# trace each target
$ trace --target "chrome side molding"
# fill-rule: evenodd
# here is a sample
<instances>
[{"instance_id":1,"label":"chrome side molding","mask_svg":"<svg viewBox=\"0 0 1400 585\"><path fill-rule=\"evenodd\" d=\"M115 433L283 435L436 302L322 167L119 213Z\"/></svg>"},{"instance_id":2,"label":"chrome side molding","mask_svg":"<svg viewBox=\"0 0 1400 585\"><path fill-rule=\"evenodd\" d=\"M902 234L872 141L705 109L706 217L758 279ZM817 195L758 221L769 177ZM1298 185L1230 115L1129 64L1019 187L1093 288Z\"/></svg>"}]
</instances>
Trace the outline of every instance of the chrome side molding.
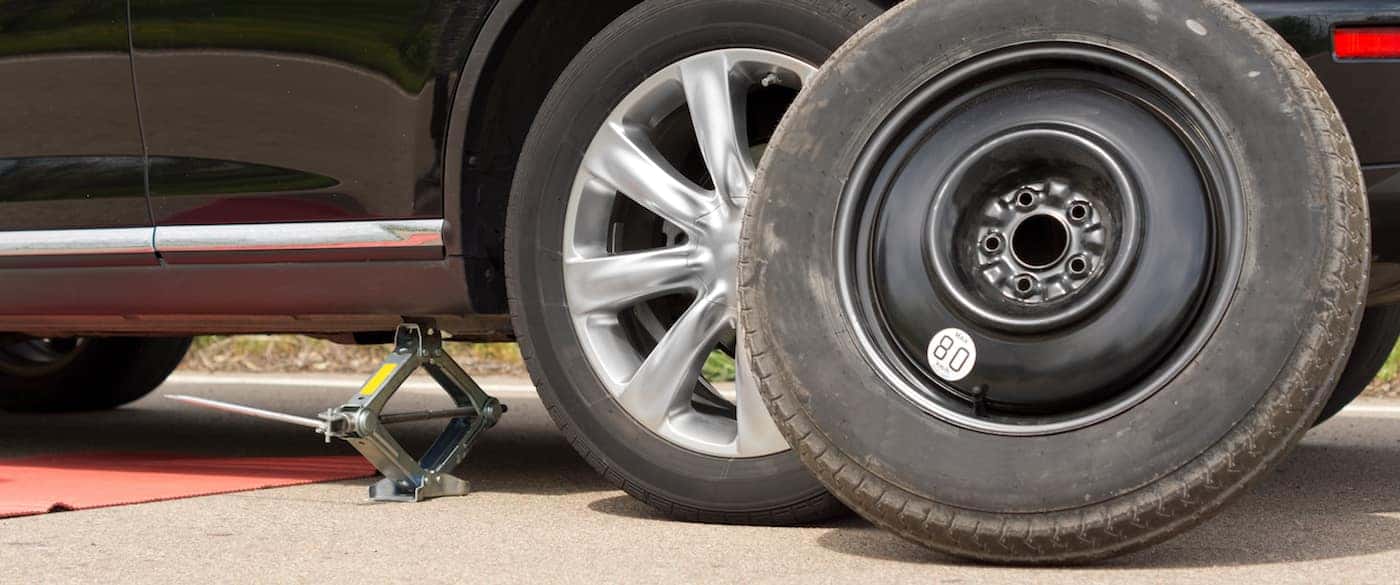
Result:
<instances>
[{"instance_id":1,"label":"chrome side molding","mask_svg":"<svg viewBox=\"0 0 1400 585\"><path fill-rule=\"evenodd\" d=\"M0 267L42 267L129 266L152 265L157 263L153 242L153 229L148 227L124 228L0 231Z\"/></svg>"},{"instance_id":2,"label":"chrome side molding","mask_svg":"<svg viewBox=\"0 0 1400 585\"><path fill-rule=\"evenodd\" d=\"M154 248L169 263L272 262L440 259L444 257L443 231L445 223L442 219L404 220L218 225L159 226L154 229Z\"/></svg>"},{"instance_id":3,"label":"chrome side molding","mask_svg":"<svg viewBox=\"0 0 1400 585\"><path fill-rule=\"evenodd\" d=\"M431 260L445 258L444 237L445 221L441 219L403 220L177 226L99 229L0 231L0 268L21 267L143 266L159 264L158 257L168 263L191 264L369 261L374 260Z\"/></svg>"}]
</instances>

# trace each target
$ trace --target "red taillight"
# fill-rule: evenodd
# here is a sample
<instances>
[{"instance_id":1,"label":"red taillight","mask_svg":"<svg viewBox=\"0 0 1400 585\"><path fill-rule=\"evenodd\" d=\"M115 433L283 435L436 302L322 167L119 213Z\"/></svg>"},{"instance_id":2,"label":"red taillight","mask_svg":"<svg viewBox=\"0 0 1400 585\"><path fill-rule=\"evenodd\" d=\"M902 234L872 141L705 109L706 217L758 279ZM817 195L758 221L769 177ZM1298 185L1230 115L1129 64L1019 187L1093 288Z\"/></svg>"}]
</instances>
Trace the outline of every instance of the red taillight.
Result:
<instances>
[{"instance_id":1,"label":"red taillight","mask_svg":"<svg viewBox=\"0 0 1400 585\"><path fill-rule=\"evenodd\" d=\"M1370 28L1339 28L1334 31L1334 54L1339 59L1400 59L1400 27L1390 27L1384 28L1372 27Z\"/></svg>"}]
</instances>

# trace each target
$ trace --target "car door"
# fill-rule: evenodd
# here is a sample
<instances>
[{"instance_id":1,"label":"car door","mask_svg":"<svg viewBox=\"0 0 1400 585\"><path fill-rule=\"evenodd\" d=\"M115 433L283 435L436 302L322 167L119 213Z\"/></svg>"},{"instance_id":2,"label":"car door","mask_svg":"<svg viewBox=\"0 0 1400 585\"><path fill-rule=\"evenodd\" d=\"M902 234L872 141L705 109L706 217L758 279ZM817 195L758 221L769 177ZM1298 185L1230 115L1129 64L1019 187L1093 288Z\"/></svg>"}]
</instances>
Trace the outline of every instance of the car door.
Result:
<instances>
[{"instance_id":1,"label":"car door","mask_svg":"<svg viewBox=\"0 0 1400 585\"><path fill-rule=\"evenodd\" d=\"M454 65L437 63L440 35L462 3L427 0L132 0L134 66L150 153L150 185L155 223L160 226L441 219L443 211L437 128L443 77Z\"/></svg>"},{"instance_id":2,"label":"car door","mask_svg":"<svg viewBox=\"0 0 1400 585\"><path fill-rule=\"evenodd\" d=\"M380 331L397 325L399 315L460 315L469 311L464 262L445 242L442 148L459 76L494 0L130 0L130 67L147 153L151 216L146 242L159 258L158 265L105 270L17 271L0 275L0 330L53 331Z\"/></svg>"},{"instance_id":3,"label":"car door","mask_svg":"<svg viewBox=\"0 0 1400 585\"><path fill-rule=\"evenodd\" d=\"M144 184L142 143L131 73L125 0L0 0L0 267L42 267L79 265L153 264L151 225Z\"/></svg>"}]
</instances>

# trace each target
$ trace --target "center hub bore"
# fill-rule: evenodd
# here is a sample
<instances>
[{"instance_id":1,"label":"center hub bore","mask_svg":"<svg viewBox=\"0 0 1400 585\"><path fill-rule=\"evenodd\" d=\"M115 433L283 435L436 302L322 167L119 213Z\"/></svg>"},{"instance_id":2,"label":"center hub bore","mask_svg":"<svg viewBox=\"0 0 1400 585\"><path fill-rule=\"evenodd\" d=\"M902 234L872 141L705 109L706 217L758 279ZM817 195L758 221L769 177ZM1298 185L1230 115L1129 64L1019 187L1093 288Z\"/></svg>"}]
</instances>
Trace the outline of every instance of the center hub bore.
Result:
<instances>
[{"instance_id":1,"label":"center hub bore","mask_svg":"<svg viewBox=\"0 0 1400 585\"><path fill-rule=\"evenodd\" d=\"M1026 268L1036 270L1050 268L1062 260L1069 248L1069 231L1066 225L1051 214L1038 214L1025 219L1016 227L1012 237L1012 249L1013 257Z\"/></svg>"}]
</instances>

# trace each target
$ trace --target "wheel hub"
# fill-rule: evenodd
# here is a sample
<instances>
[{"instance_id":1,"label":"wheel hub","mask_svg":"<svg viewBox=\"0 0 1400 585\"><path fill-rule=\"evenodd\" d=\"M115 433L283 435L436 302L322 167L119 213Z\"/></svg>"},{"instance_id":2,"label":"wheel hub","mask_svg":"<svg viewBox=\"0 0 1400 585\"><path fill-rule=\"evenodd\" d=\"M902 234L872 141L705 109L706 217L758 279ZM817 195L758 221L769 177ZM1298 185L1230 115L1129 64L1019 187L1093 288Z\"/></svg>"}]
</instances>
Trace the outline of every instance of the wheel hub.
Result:
<instances>
[{"instance_id":1,"label":"wheel hub","mask_svg":"<svg viewBox=\"0 0 1400 585\"><path fill-rule=\"evenodd\" d=\"M981 276L987 284L999 291L1004 299L1030 306L1044 305L1058 301L1087 287L1101 274L1104 260L1109 251L1110 235L1116 231L1113 221L1100 211L1091 198L1066 181L1051 178L1023 185L990 200L982 209L978 228L969 233L975 237L980 254L970 256L964 271Z\"/></svg>"},{"instance_id":2,"label":"wheel hub","mask_svg":"<svg viewBox=\"0 0 1400 585\"><path fill-rule=\"evenodd\" d=\"M948 155L952 165L930 165L921 171L942 174L928 179L939 185L926 215L925 258L909 258L904 270L929 272L941 297L981 327L1019 334L1042 333L1071 325L1103 309L1131 272L1139 250L1141 226L1138 180L1124 153L1087 127L1041 120L1027 120L1009 128L967 132L958 140L974 144L965 153ZM901 201L901 212L913 212L922 201Z\"/></svg>"}]
</instances>

